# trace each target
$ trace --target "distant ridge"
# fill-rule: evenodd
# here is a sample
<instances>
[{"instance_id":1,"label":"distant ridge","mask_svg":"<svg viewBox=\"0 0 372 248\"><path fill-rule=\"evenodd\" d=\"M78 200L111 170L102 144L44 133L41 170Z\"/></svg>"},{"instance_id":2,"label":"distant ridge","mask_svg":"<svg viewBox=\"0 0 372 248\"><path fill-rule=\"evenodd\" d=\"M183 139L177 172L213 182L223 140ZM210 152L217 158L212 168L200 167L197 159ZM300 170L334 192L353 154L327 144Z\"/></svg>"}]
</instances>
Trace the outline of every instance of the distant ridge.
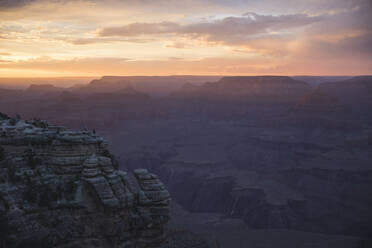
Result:
<instances>
[{"instance_id":1,"label":"distant ridge","mask_svg":"<svg viewBox=\"0 0 372 248\"><path fill-rule=\"evenodd\" d=\"M66 89L65 88L59 87L57 87L51 84L31 84L26 90L27 93L40 93L42 94L47 93L51 93L62 92Z\"/></svg>"},{"instance_id":2,"label":"distant ridge","mask_svg":"<svg viewBox=\"0 0 372 248\"><path fill-rule=\"evenodd\" d=\"M293 79L287 76L228 76L222 78L216 82L210 82L200 86L186 85L172 95L174 96L195 97L201 97L221 99L243 99L248 100L270 102L268 101L277 102L293 102L300 99L305 94L311 90L311 87L307 83Z\"/></svg>"},{"instance_id":3,"label":"distant ridge","mask_svg":"<svg viewBox=\"0 0 372 248\"><path fill-rule=\"evenodd\" d=\"M89 76L91 77L50 77L40 78L36 77L32 78L33 77L21 78L10 78L0 77L0 88L19 89L25 89L31 85L32 84L51 84L55 86L62 87L69 87L73 86L77 84L86 84L88 83L96 77L95 77Z\"/></svg>"},{"instance_id":4,"label":"distant ridge","mask_svg":"<svg viewBox=\"0 0 372 248\"><path fill-rule=\"evenodd\" d=\"M331 96L339 99L341 103L345 104L353 108L354 111L363 112L367 115L371 116L372 100L372 76L357 76L346 80L335 82L329 82L323 83L319 85L319 90Z\"/></svg>"},{"instance_id":5,"label":"distant ridge","mask_svg":"<svg viewBox=\"0 0 372 248\"><path fill-rule=\"evenodd\" d=\"M165 96L170 94L170 93L179 89L186 83L190 83L198 85L203 85L205 82L218 80L222 77L218 76L104 76L99 79L92 80L88 85L76 88L81 92L96 92L98 88L104 89L106 93L107 92L113 92L119 90L124 89L130 85L134 89L138 91L149 95L156 96Z\"/></svg>"},{"instance_id":6,"label":"distant ridge","mask_svg":"<svg viewBox=\"0 0 372 248\"><path fill-rule=\"evenodd\" d=\"M312 86L315 87L325 82L333 82L340 81L352 78L352 76L311 76L303 75L300 75L296 76L292 76L293 79L302 81L306 82Z\"/></svg>"}]
</instances>

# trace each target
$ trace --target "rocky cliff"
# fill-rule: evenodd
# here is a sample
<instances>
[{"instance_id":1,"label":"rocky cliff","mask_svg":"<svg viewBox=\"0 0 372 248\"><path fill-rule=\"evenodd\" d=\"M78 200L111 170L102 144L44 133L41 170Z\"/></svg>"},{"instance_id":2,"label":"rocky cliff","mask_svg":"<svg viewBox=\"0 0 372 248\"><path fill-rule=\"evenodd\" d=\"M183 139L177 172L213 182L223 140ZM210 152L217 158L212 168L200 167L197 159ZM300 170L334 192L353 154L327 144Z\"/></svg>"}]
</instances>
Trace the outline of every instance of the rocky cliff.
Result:
<instances>
[{"instance_id":1,"label":"rocky cliff","mask_svg":"<svg viewBox=\"0 0 372 248\"><path fill-rule=\"evenodd\" d=\"M43 121L26 121L11 119L1 113L0 118L0 213L1 245L8 247L143 247L160 247L165 238L165 226L168 221L170 197L164 186L155 175L143 169L138 169L132 174L117 170L117 165L113 157L107 150L107 145L103 139L93 133L85 131L70 131L58 126L52 126Z\"/></svg>"}]
</instances>

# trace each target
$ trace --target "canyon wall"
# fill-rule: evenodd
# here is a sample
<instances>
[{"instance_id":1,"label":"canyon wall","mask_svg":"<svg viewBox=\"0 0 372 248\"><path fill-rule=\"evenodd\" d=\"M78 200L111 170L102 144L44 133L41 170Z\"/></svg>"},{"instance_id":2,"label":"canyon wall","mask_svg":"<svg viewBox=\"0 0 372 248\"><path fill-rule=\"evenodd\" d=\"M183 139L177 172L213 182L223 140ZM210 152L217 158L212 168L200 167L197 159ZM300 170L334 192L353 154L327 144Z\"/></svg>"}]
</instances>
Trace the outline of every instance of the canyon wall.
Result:
<instances>
[{"instance_id":1,"label":"canyon wall","mask_svg":"<svg viewBox=\"0 0 372 248\"><path fill-rule=\"evenodd\" d=\"M143 247L160 247L166 238L165 227L169 219L170 195L157 176L144 169L138 169L132 174L117 170L117 164L107 148L106 142L100 137L91 132L83 131L69 131L62 127L50 125L43 121L26 121L8 118L4 115L0 115L0 214L1 242L8 247Z\"/></svg>"}]
</instances>

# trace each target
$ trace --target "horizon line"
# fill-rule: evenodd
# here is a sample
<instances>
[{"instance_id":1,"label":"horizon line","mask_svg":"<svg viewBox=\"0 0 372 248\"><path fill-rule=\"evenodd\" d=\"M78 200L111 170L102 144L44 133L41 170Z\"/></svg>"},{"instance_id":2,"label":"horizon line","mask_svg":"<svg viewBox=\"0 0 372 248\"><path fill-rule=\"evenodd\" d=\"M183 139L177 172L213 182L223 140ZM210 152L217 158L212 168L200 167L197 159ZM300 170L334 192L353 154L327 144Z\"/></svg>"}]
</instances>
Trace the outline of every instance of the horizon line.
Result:
<instances>
[{"instance_id":1,"label":"horizon line","mask_svg":"<svg viewBox=\"0 0 372 248\"><path fill-rule=\"evenodd\" d=\"M253 75L249 74L249 75L244 74L234 75L222 75L208 74L204 75L196 74L168 74L166 75L108 75L86 76L39 76L35 77L29 76L24 76L12 77L6 76L4 77L0 76L0 79L52 79L85 78L91 78L114 77L185 77L189 76L206 77L239 77L244 76L248 77L263 76L274 76L303 77L344 77L367 76L372 76L372 74L352 74L346 75L336 74L338 75L332 74L291 74L284 75L278 74L257 74Z\"/></svg>"}]
</instances>

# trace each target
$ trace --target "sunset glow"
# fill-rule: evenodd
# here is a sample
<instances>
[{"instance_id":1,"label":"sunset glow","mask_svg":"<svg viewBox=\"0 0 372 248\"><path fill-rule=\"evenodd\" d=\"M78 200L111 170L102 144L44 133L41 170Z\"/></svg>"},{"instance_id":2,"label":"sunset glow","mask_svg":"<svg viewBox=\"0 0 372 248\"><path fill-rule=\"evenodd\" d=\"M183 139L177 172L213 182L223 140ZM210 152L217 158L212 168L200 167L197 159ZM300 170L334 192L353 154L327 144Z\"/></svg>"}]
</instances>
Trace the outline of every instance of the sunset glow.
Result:
<instances>
[{"instance_id":1,"label":"sunset glow","mask_svg":"<svg viewBox=\"0 0 372 248\"><path fill-rule=\"evenodd\" d=\"M160 75L183 74L214 75L253 75L266 74L289 75L347 75L368 74L372 72L372 6L370 0L319 0L299 1L287 0L283 1L267 0L263 1L223 0L161 0L157 1L139 0L81 0L77 1L61 0L48 1L38 0L1 0L0 5L0 77L94 76L109 75Z\"/></svg>"}]
</instances>

